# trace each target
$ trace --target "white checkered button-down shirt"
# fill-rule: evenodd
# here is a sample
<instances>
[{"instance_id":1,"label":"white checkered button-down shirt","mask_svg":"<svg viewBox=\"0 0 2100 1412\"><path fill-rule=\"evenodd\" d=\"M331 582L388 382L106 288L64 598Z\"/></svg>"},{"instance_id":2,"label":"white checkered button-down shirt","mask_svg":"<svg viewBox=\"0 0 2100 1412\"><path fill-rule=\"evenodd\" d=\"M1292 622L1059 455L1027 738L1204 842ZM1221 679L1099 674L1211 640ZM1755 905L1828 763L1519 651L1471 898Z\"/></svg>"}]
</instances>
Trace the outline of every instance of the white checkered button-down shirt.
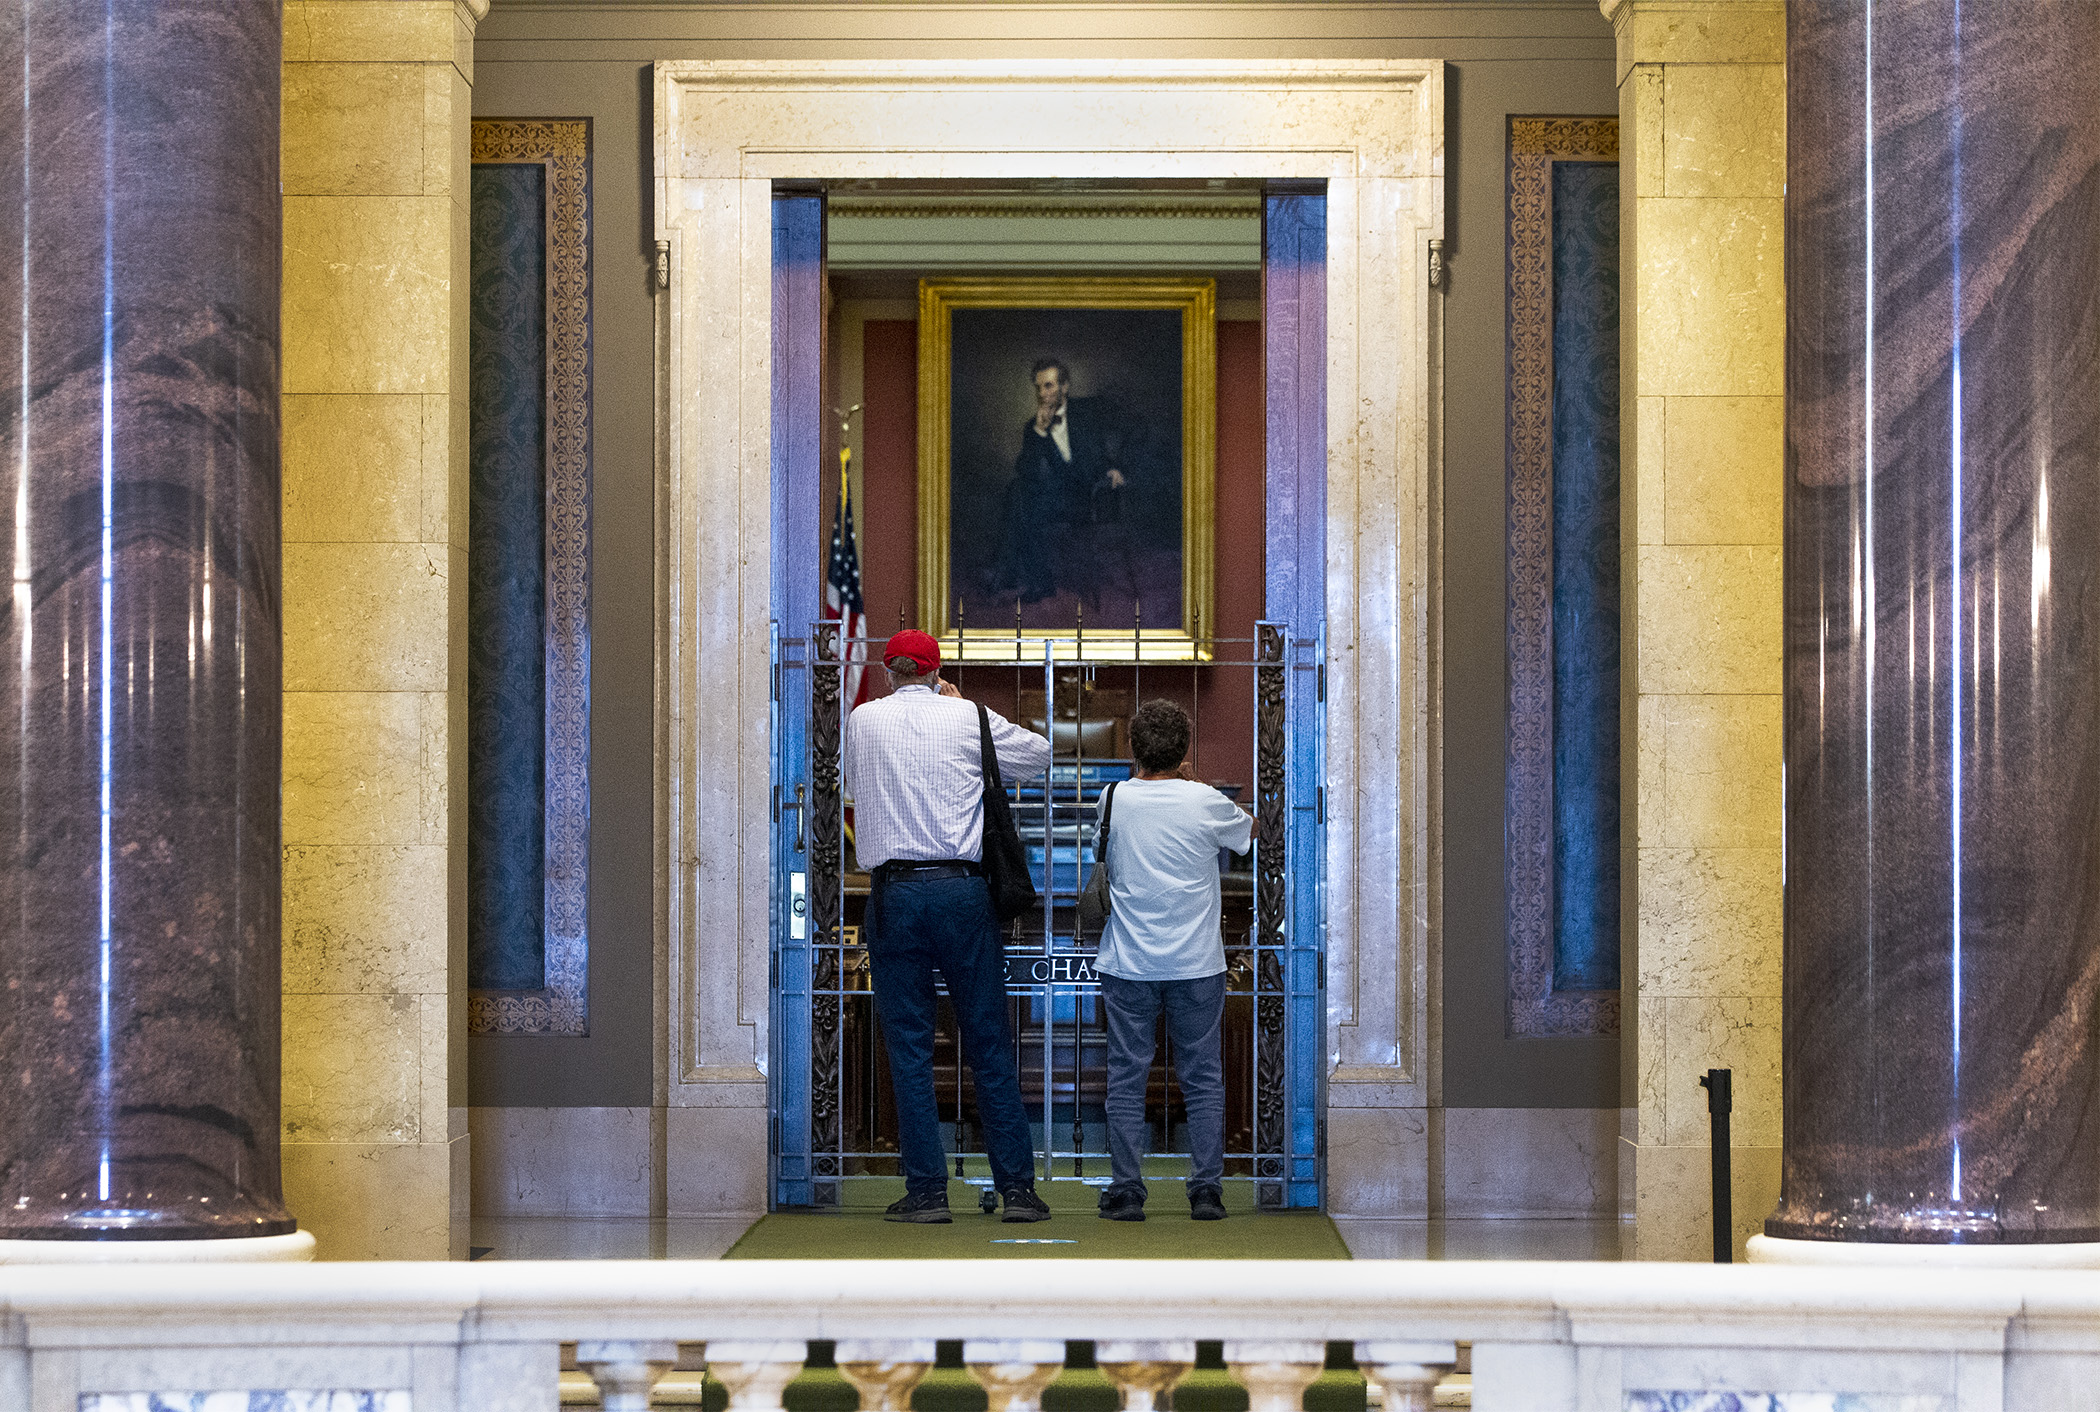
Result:
<instances>
[{"instance_id":1,"label":"white checkered button-down shirt","mask_svg":"<svg viewBox=\"0 0 2100 1412\"><path fill-rule=\"evenodd\" d=\"M980 733L976 704L966 699L940 696L928 686L913 685L855 708L848 720L844 743L844 780L855 811L855 854L861 867L869 870L891 860L980 860L982 845L982 783ZM1008 784L1040 774L1050 764L1050 742L990 711L989 720L998 769Z\"/></svg>"}]
</instances>

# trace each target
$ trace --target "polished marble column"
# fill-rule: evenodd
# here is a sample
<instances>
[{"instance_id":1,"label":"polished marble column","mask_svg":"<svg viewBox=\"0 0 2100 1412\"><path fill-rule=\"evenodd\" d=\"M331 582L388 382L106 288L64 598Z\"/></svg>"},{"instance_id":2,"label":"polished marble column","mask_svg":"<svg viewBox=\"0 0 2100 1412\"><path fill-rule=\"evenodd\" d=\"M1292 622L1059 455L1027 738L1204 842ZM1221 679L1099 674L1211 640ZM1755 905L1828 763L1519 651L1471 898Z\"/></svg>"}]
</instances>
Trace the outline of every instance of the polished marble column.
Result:
<instances>
[{"instance_id":1,"label":"polished marble column","mask_svg":"<svg viewBox=\"0 0 2100 1412\"><path fill-rule=\"evenodd\" d=\"M1797 0L1788 33L1785 1067L1783 1193L1768 1235L1824 1241L1996 1244L2100 1241L2100 472L2100 5L2081 0Z\"/></svg>"},{"instance_id":2,"label":"polished marble column","mask_svg":"<svg viewBox=\"0 0 2100 1412\"><path fill-rule=\"evenodd\" d=\"M0 396L0 491L13 579L0 620L0 982L0 1239L93 1240L282 1236L295 1228L279 1196L280 637L279 488L279 0L17 0L0 13L11 92L0 123L0 306L11 384Z\"/></svg>"}]
</instances>

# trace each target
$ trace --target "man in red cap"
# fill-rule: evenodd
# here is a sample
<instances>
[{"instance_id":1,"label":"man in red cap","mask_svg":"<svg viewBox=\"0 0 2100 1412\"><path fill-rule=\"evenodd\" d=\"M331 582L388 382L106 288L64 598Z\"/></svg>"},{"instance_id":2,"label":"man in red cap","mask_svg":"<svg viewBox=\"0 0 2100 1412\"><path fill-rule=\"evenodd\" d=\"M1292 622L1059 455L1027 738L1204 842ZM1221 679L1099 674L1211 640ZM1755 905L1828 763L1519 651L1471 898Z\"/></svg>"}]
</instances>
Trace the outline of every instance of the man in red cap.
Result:
<instances>
[{"instance_id":1,"label":"man in red cap","mask_svg":"<svg viewBox=\"0 0 2100 1412\"><path fill-rule=\"evenodd\" d=\"M1047 1220L1050 1211L1033 1188L1034 1149L1020 1091L1007 1005L1002 938L981 868L983 811L979 709L939 676L940 648L925 632L905 630L893 635L882 650L892 694L854 709L844 739L844 781L855 806L855 854L874 880L867 918L872 989L889 1056L907 1195L887 1208L886 1220L916 1223L948 1223L947 1165L933 1083L936 971L945 980L971 1071L987 1154L1008 1222ZM1047 740L987 712L1000 775L1010 784L1044 771L1051 756Z\"/></svg>"}]
</instances>

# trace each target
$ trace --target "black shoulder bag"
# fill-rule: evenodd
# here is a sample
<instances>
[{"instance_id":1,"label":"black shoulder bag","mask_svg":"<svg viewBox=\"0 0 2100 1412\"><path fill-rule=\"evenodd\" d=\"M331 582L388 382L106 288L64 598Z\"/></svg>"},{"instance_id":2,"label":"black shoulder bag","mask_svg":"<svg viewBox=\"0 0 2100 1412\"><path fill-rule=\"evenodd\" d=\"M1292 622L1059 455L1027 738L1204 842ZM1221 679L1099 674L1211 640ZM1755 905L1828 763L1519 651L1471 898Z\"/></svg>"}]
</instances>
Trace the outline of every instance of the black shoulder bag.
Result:
<instances>
[{"instance_id":1,"label":"black shoulder bag","mask_svg":"<svg viewBox=\"0 0 2100 1412\"><path fill-rule=\"evenodd\" d=\"M1036 907L1038 898L1025 850L1012 817L1009 800L998 767L985 706L979 704L983 795L981 865L996 916L1002 924Z\"/></svg>"},{"instance_id":2,"label":"black shoulder bag","mask_svg":"<svg viewBox=\"0 0 2100 1412\"><path fill-rule=\"evenodd\" d=\"M1095 862L1087 883L1078 900L1077 907L1079 921L1084 929L1099 931L1112 911L1111 886L1108 863L1108 847L1115 783L1110 783L1105 791L1101 817L1095 841Z\"/></svg>"}]
</instances>

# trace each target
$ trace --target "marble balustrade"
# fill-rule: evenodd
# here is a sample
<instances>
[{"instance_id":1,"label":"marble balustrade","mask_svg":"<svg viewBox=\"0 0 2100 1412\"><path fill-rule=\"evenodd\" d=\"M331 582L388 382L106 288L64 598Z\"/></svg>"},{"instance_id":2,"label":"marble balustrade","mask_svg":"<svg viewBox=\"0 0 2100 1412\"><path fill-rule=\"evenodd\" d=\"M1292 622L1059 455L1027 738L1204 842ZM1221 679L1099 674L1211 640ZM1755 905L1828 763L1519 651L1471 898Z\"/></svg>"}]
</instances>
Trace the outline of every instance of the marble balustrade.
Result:
<instances>
[{"instance_id":1,"label":"marble balustrade","mask_svg":"<svg viewBox=\"0 0 2100 1412\"><path fill-rule=\"evenodd\" d=\"M902 1409L933 1361L934 1338L957 1338L994 1412L1035 1412L1064 1362L1066 1339L1094 1339L1096 1364L1134 1410L1156 1406L1195 1362L1195 1337L1218 1339L1255 1412L1298 1412L1334 1341L1345 1340L1389 1412L1431 1406L1432 1390L1469 1343L1474 1408L1538 1411L1734 1405L1917 1412L1999 1412L2008 1408L2100 1409L2100 1285L2071 1270L1441 1262L1117 1262L1110 1278L1093 1262L860 1261L709 1263L606 1262L0 1268L0 1407L128 1412L180 1393L182 1407L248 1407L245 1394L269 1390L302 1412L374 1407L393 1412L544 1412L554 1405L563 1344L597 1385L601 1406L640 1412L674 1363L700 1352L739 1412L777 1412L814 1339L829 1340L864 1409ZM690 1401L689 1373L665 1399Z\"/></svg>"}]
</instances>

